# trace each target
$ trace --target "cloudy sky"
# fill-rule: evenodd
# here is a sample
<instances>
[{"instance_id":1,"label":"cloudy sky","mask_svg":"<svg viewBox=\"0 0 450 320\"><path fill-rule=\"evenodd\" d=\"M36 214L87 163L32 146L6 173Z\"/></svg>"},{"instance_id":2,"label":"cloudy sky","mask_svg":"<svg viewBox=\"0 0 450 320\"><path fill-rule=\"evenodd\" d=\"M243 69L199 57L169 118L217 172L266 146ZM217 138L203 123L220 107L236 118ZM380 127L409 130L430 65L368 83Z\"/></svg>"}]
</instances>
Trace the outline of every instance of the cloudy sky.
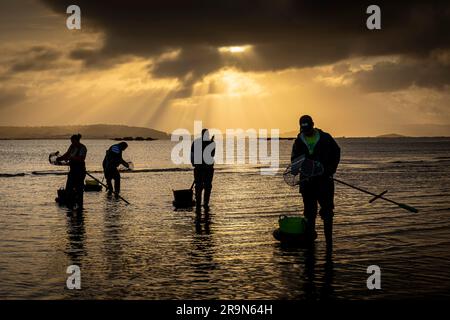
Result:
<instances>
[{"instance_id":1,"label":"cloudy sky","mask_svg":"<svg viewBox=\"0 0 450 320\"><path fill-rule=\"evenodd\" d=\"M306 113L313 116L317 126L338 136L369 136L394 132L411 135L450 135L450 3L446 1L371 1L230 0L154 0L150 1L34 0L1 0L0 8L0 125L58 125L103 123L142 126L168 131L178 128L192 128L194 120L202 120L206 126L222 129L231 128L279 128L281 132L297 131L299 116ZM382 29L371 31L366 28L366 8L374 2L381 7ZM73 3L81 7L81 30L66 29L66 8Z\"/></svg>"}]
</instances>

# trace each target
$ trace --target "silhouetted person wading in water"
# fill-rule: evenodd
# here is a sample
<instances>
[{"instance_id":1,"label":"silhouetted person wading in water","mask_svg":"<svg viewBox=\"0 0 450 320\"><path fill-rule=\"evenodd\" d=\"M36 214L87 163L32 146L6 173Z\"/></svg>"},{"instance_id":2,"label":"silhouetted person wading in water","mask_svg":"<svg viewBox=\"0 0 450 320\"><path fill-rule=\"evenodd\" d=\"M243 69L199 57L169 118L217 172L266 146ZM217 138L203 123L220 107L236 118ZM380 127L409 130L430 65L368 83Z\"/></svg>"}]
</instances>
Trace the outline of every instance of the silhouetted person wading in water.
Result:
<instances>
[{"instance_id":1,"label":"silhouetted person wading in water","mask_svg":"<svg viewBox=\"0 0 450 320\"><path fill-rule=\"evenodd\" d=\"M319 129L314 128L314 122L310 116L304 115L299 119L300 128L300 132L293 145L291 156L291 162L301 156L305 156L305 165L312 160L320 163L323 167L323 174L316 176L300 178L300 192L302 195L304 206L304 215L307 221L307 235L312 241L316 238L315 223L319 203L320 207L320 215L324 224L324 232L328 249L332 249L332 233L334 201L334 182L331 178L337 169L340 159L340 149L336 142L331 135Z\"/></svg>"},{"instance_id":2,"label":"silhouetted person wading in water","mask_svg":"<svg viewBox=\"0 0 450 320\"><path fill-rule=\"evenodd\" d=\"M194 179L195 187L196 207L197 211L201 211L202 193L204 189L203 207L209 211L209 204L212 187L212 183L214 172L214 165L215 147L214 136L210 141L208 129L202 129L202 137L195 139L192 144L191 149L191 162L194 167Z\"/></svg>"},{"instance_id":3,"label":"silhouetted person wading in water","mask_svg":"<svg viewBox=\"0 0 450 320\"><path fill-rule=\"evenodd\" d=\"M121 142L118 144L112 145L106 152L105 159L104 157L103 163L104 175L106 179L109 194L111 194L114 190L116 194L120 194L120 174L118 170L118 166L122 164L127 168L129 168L129 164L123 160L122 156L122 152L129 146L126 142ZM114 180L114 188L113 190L112 180Z\"/></svg>"},{"instance_id":4,"label":"silhouetted person wading in water","mask_svg":"<svg viewBox=\"0 0 450 320\"><path fill-rule=\"evenodd\" d=\"M82 209L83 205L84 179L85 181L86 171L85 160L87 152L86 146L81 143L80 144L81 134L76 134L71 137L71 144L69 148L65 154L57 158L56 161L60 162L63 161L69 161L70 170L67 177L66 187L65 189L69 200L67 204L69 208L76 204L78 205L78 209Z\"/></svg>"}]
</instances>

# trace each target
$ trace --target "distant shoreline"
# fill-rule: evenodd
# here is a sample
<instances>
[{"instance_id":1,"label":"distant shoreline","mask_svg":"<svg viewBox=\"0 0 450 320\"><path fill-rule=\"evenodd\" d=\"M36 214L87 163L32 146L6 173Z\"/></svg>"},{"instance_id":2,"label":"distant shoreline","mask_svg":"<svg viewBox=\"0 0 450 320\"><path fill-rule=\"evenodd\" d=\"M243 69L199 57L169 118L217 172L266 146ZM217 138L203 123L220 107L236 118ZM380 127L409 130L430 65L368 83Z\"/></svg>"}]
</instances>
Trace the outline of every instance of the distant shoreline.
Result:
<instances>
[{"instance_id":1,"label":"distant shoreline","mask_svg":"<svg viewBox=\"0 0 450 320\"><path fill-rule=\"evenodd\" d=\"M335 137L335 139L373 139L394 140L398 140L405 139L403 140L412 139L450 139L450 136L414 136L392 137L373 137L367 136L369 137ZM83 137L83 140L100 140L123 141L129 141L148 142L164 140L166 141L170 141L170 139L146 139L148 138L140 139L134 139L136 138L130 139L113 138L105 137ZM0 141L8 141L12 140L16 141L41 140L69 140L71 137L39 137L37 138L0 138ZM279 140L295 140L297 137L280 137ZM266 138L269 140L272 140L271 136ZM258 139L263 139L262 137Z\"/></svg>"},{"instance_id":2,"label":"distant shoreline","mask_svg":"<svg viewBox=\"0 0 450 320\"><path fill-rule=\"evenodd\" d=\"M122 141L136 141L141 142L139 141L148 142L162 140L169 140L167 139L142 139L144 140L138 139L130 139L110 138L96 137L92 137L84 138L83 136L82 140L101 140ZM47 137L49 138L44 137L40 137L38 138L0 138L0 142L2 139L3 141L12 140L18 141L37 140L70 140L70 137L65 138L61 138Z\"/></svg>"},{"instance_id":3,"label":"distant shoreline","mask_svg":"<svg viewBox=\"0 0 450 320\"><path fill-rule=\"evenodd\" d=\"M69 140L71 136L76 133L81 133L83 140L102 140L125 141L140 141L171 140L171 134L166 132L144 127L134 127L125 125L103 124L93 124L91 125L50 126L27 127L9 126L0 126L0 140ZM337 139L404 139L429 138L449 138L449 136L407 136L392 132L390 133L374 136L362 136L358 137L354 136L346 136L334 137ZM291 140L297 137L299 131L288 131L280 134L279 140ZM268 141L272 138L268 136Z\"/></svg>"},{"instance_id":4,"label":"distant shoreline","mask_svg":"<svg viewBox=\"0 0 450 320\"><path fill-rule=\"evenodd\" d=\"M68 140L73 134L80 133L83 140L92 139L103 139L137 141L142 140L159 140L170 139L170 135L165 132L143 127L135 127L120 125L93 124L93 125L55 126L31 127L0 126L0 140L57 140Z\"/></svg>"},{"instance_id":5,"label":"distant shoreline","mask_svg":"<svg viewBox=\"0 0 450 320\"><path fill-rule=\"evenodd\" d=\"M376 136L370 137L372 136L360 137L349 137L344 136L340 137L333 137L336 139L381 139L385 140L408 139L427 139L446 138L450 138L450 136L412 136L392 137L384 137ZM284 138L280 138L280 140L292 140L297 138L295 137L288 137L290 138L282 137Z\"/></svg>"}]
</instances>

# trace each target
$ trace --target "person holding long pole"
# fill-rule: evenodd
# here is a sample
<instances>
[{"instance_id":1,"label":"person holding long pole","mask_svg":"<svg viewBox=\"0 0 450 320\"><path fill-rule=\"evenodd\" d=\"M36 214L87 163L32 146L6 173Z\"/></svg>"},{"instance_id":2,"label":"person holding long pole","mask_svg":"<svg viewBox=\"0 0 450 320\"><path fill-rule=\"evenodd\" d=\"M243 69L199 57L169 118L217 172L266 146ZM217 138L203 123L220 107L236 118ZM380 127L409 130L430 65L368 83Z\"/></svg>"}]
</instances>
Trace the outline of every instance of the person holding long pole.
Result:
<instances>
[{"instance_id":1,"label":"person holding long pole","mask_svg":"<svg viewBox=\"0 0 450 320\"><path fill-rule=\"evenodd\" d=\"M306 219L306 226L307 238L312 241L318 236L315 230L315 224L318 208L320 204L320 210L319 212L324 224L324 233L327 246L327 250L331 251L332 247L332 233L334 210L334 186L333 175L336 171L340 160L340 148L331 135L321 130L314 127L313 119L308 115L304 115L299 119L300 132L293 145L291 156L291 163L300 157L304 157L305 161L302 162L300 170L300 192L302 196L304 205L304 215ZM302 177L302 172L308 171L305 166L315 167L315 171L320 171L321 174L307 177Z\"/></svg>"},{"instance_id":2,"label":"person holding long pole","mask_svg":"<svg viewBox=\"0 0 450 320\"><path fill-rule=\"evenodd\" d=\"M81 134L76 134L71 136L71 144L66 153L55 159L58 162L68 161L70 169L67 177L66 188L68 202L67 206L72 209L75 204L80 211L83 207L84 182L86 174L86 167L85 162L87 151L86 146L80 142Z\"/></svg>"}]
</instances>

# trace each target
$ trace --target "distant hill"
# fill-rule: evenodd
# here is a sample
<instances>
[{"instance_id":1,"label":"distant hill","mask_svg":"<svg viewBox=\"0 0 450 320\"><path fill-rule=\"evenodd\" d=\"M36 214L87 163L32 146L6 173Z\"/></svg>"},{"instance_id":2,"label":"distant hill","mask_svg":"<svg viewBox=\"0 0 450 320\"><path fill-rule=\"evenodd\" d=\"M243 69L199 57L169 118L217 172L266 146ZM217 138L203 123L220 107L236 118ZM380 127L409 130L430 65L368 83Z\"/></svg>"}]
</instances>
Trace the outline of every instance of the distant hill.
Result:
<instances>
[{"instance_id":1,"label":"distant hill","mask_svg":"<svg viewBox=\"0 0 450 320\"><path fill-rule=\"evenodd\" d=\"M409 136L406 136L398 134L392 133L390 134L385 134L373 137L372 138L405 138ZM297 131L289 131L291 132L286 132L281 134L280 137L285 138L296 138L299 132ZM364 137L366 138L370 138L371 137ZM340 137L336 137L334 138L338 138ZM343 138L345 138L344 136Z\"/></svg>"},{"instance_id":2,"label":"distant hill","mask_svg":"<svg viewBox=\"0 0 450 320\"><path fill-rule=\"evenodd\" d=\"M376 136L376 138L401 138L406 137L406 136L398 134L392 133L391 134L387 134Z\"/></svg>"},{"instance_id":3,"label":"distant hill","mask_svg":"<svg viewBox=\"0 0 450 320\"><path fill-rule=\"evenodd\" d=\"M62 126L25 127L0 126L0 139L67 139L73 134L78 133L82 134L83 139L110 139L126 137L139 137L157 139L169 139L170 137L167 133L149 128L139 127L133 127L122 125L115 125L98 124L94 125Z\"/></svg>"}]
</instances>

